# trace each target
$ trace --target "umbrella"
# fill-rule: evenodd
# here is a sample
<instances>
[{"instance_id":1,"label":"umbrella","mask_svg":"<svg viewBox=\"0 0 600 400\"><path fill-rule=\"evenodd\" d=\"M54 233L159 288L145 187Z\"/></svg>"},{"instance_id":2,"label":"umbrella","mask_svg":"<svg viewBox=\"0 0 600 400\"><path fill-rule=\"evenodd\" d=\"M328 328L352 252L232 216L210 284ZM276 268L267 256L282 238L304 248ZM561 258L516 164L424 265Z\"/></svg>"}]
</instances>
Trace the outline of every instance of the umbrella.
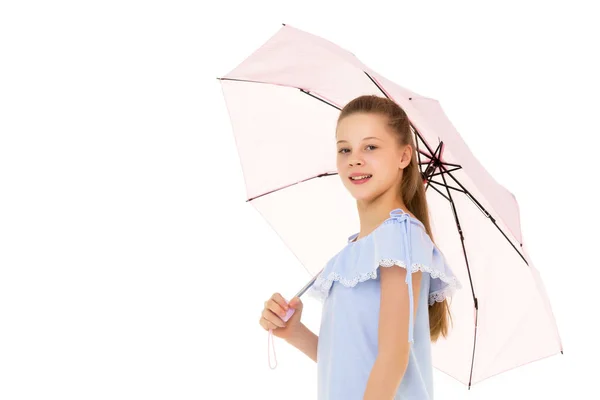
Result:
<instances>
[{"instance_id":1,"label":"umbrella","mask_svg":"<svg viewBox=\"0 0 600 400\"><path fill-rule=\"evenodd\" d=\"M514 195L494 180L472 153L435 99L422 96L387 79L365 65L351 53L324 39L284 24L272 37L229 73L219 78L230 117L246 188L247 200L266 220L314 279L329 259L345 245L348 237L357 230L359 222L354 200L346 191L336 172L335 149L335 126L341 107L360 94L385 96L400 105L409 116L427 196L434 239L463 286L453 297L451 306L453 325L448 336L433 344L433 365L468 386L515 367L562 352L562 345L555 319L539 272L528 255L521 230L518 204Z\"/></svg>"}]
</instances>

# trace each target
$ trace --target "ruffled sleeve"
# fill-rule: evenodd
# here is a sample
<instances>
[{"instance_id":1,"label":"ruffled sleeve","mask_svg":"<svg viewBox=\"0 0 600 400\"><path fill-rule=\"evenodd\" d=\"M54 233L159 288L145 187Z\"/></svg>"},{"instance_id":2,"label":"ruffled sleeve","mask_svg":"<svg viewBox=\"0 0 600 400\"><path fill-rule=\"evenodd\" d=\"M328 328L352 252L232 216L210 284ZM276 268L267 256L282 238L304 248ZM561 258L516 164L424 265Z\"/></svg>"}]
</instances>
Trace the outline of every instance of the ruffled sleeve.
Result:
<instances>
[{"instance_id":1,"label":"ruffled sleeve","mask_svg":"<svg viewBox=\"0 0 600 400\"><path fill-rule=\"evenodd\" d=\"M452 297L456 291L462 287L460 283L453 273L442 252L435 246L433 246L433 250L431 266L429 269L423 266L422 270L430 273L431 277L429 296L429 304L430 306L437 302L441 302L448 298Z\"/></svg>"},{"instance_id":2,"label":"ruffled sleeve","mask_svg":"<svg viewBox=\"0 0 600 400\"><path fill-rule=\"evenodd\" d=\"M461 285L453 273L444 256L428 236L422 223L398 208L390 213L390 218L386 220L370 234L355 242L351 241L358 235L350 236L348 245L339 253L329 261L323 270L317 277L311 291L313 295L317 294L320 299L325 301L334 282L338 283L347 287L352 287L369 279L376 279L378 268L397 266L407 269L406 282L409 293L409 342L413 342L414 308L413 301L412 273L420 271L430 274L431 280L428 302L430 306L436 301L442 301L453 294Z\"/></svg>"}]
</instances>

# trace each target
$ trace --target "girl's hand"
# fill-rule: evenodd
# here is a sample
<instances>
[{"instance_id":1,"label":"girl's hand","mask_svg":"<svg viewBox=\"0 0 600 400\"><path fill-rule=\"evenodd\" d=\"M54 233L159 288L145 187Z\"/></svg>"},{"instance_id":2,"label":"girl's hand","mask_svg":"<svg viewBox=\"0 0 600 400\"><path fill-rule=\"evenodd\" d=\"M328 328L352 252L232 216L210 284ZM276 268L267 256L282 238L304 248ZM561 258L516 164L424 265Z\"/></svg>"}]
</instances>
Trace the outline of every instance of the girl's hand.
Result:
<instances>
[{"instance_id":1,"label":"girl's hand","mask_svg":"<svg viewBox=\"0 0 600 400\"><path fill-rule=\"evenodd\" d=\"M288 305L285 299L278 293L274 293L264 304L264 306L259 323L263 329L267 330L272 329L274 335L280 338L287 339L291 337L298 329L301 325L300 321L303 307L301 300L297 297L293 298ZM289 308L296 310L287 323L283 319Z\"/></svg>"}]
</instances>

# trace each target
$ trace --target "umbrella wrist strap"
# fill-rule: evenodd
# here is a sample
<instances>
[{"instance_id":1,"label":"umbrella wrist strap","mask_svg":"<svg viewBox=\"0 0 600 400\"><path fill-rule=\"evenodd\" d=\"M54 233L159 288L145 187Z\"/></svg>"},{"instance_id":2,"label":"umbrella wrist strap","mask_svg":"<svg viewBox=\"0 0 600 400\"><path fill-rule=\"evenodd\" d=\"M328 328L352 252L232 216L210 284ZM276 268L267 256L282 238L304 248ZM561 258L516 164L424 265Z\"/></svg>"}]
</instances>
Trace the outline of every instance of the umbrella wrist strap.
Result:
<instances>
[{"instance_id":1,"label":"umbrella wrist strap","mask_svg":"<svg viewBox=\"0 0 600 400\"><path fill-rule=\"evenodd\" d=\"M275 351L272 329L269 329L268 336L268 357L269 367L274 370L277 366L277 361ZM275 363L274 365L271 365L271 347L273 350L273 355Z\"/></svg>"},{"instance_id":2,"label":"umbrella wrist strap","mask_svg":"<svg viewBox=\"0 0 600 400\"><path fill-rule=\"evenodd\" d=\"M277 361L275 351L273 335L273 330L269 328L268 337L268 359L269 365L271 369L275 369L277 366ZM282 318L284 322L287 322L295 312L295 309L291 308L290 307L283 318ZM275 363L272 367L271 363L271 346L273 349L273 355L275 362Z\"/></svg>"}]
</instances>

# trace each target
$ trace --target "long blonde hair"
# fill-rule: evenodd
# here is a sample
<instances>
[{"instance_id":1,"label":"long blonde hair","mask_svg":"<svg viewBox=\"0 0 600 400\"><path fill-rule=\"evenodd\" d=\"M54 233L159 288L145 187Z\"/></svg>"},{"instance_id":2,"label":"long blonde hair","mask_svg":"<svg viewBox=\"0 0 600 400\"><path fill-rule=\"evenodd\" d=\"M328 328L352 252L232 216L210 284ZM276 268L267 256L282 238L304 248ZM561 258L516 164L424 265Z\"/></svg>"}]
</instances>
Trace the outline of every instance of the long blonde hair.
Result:
<instances>
[{"instance_id":1,"label":"long blonde hair","mask_svg":"<svg viewBox=\"0 0 600 400\"><path fill-rule=\"evenodd\" d=\"M402 199L409 211L422 222L429 237L433 240L430 224L428 207L423 179L419 168L415 142L411 133L409 120L404 110L392 100L374 95L365 95L356 98L345 105L338 118L338 124L343 118L356 113L372 113L386 116L390 127L397 135L399 145L411 145L413 150L410 163L404 170L400 188ZM441 302L436 302L428 308L431 342L437 341L440 336L447 337L451 318L449 305L446 299Z\"/></svg>"}]
</instances>

